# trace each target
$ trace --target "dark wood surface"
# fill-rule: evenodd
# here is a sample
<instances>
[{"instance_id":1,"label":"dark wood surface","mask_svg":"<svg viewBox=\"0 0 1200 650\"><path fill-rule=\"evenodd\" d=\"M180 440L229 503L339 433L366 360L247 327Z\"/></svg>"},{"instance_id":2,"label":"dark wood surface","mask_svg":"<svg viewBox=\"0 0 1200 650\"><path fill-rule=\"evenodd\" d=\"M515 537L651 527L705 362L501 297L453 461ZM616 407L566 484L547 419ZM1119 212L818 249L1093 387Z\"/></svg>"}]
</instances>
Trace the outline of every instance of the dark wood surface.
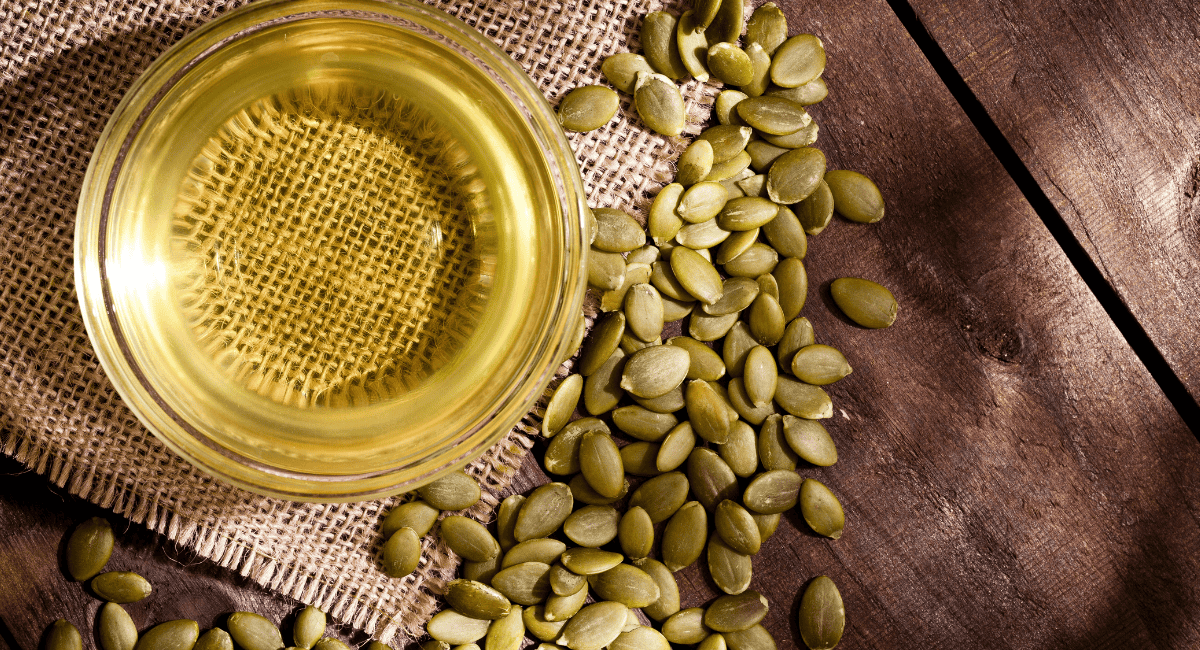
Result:
<instances>
[{"instance_id":1,"label":"dark wood surface","mask_svg":"<svg viewBox=\"0 0 1200 650\"><path fill-rule=\"evenodd\" d=\"M815 575L828 574L839 584L848 612L843 648L1200 648L1200 446L896 16L883 0L854 0L840 3L785 3L793 29L820 34L828 50L830 99L813 109L831 167L860 170L877 180L890 206L883 222L865 227L839 220L809 244L809 316L820 340L845 351L856 371L830 389L836 412L828 427L838 444L840 461L831 468L800 470L833 488L847 511L847 533L838 541L817 538L793 512L756 558L754 584L772 604L765 623L782 648L802 647L795 624L799 590ZM1138 40L1121 32L1133 18L1114 9L1103 22L1059 21L1052 30L1033 4L930 5L919 9L940 43L955 40L983 52L1054 41L1051 31L1069 31L1055 57L1025 52L1041 76L1016 88L993 82L982 96L1013 110L1026 141L1018 150L1034 169L1043 164L1066 193L1103 192L1093 208L1075 214L1120 291L1127 293L1139 266L1187 268L1195 253L1145 242L1187 241L1191 227L1152 215L1136 195L1138 174L1112 157L1120 147L1091 130L1052 129L1051 96L1101 44ZM33 650L47 624L62 615L90 628L99 604L63 577L57 557L64 532L99 510L48 487L43 479L4 459L0 498L1 616L8 646ZM153 603L129 608L139 625L186 615L208 625L235 609L254 609L286 620L297 607L134 526L119 527L118 559L163 587ZM839 319L828 295L828 282L847 274L869 277L891 288L903 307L895 327L866 331ZM1182 274L1162 302L1178 301L1174 320L1142 320L1182 378L1200 375L1189 333L1194 330ZM1198 60L1148 59L1154 48L1144 44L1109 59L1109 73L1143 80L1146 68L1185 87ZM1068 120L1131 115L1134 85L1115 93L1077 91ZM1195 118L1181 99L1112 131L1130 139L1153 139L1157 128ZM686 606L702 605L715 593L703 572L694 566L679 574ZM1186 145L1164 143L1153 166L1160 180L1193 173L1185 166L1163 175ZM1158 4L1182 18L1186 5L1154 1L1140 9L1148 17ZM520 474L518 489L542 480L532 461ZM1105 257L1118 243L1150 257ZM1015 109L1039 93L1034 114L1022 116ZM960 62L986 72L990 63L963 55ZM1120 234L1141 228L1142 238L1120 243Z\"/></svg>"}]
</instances>

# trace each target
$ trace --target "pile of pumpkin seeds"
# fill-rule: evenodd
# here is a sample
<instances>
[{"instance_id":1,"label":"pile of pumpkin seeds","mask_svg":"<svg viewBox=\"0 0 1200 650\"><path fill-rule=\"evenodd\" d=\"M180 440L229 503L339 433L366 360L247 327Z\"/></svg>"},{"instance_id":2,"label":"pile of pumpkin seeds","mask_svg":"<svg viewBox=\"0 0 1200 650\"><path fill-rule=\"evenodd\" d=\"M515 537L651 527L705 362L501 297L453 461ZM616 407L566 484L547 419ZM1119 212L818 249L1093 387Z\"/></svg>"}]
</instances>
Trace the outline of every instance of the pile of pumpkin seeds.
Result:
<instances>
[{"instance_id":1,"label":"pile of pumpkin seeds","mask_svg":"<svg viewBox=\"0 0 1200 650\"><path fill-rule=\"evenodd\" d=\"M87 584L92 595L105 602L99 611L95 636L101 650L234 650L235 645L243 650L350 650L348 644L326 635L326 614L316 607L306 606L297 614L292 631L292 645L287 645L278 626L262 615L251 612L234 612L227 617L225 628L214 627L201 634L198 622L188 619L178 619L158 623L139 634L136 624L122 605L138 602L148 597L153 592L150 582L136 573L127 571L103 571L111 558L115 540L110 524L103 518L95 517L78 525L68 538L66 548L67 570L73 580ZM44 637L44 650L82 650L82 635L72 623L60 618L51 624ZM372 640L365 650L392 650L391 646Z\"/></svg>"}]
</instances>

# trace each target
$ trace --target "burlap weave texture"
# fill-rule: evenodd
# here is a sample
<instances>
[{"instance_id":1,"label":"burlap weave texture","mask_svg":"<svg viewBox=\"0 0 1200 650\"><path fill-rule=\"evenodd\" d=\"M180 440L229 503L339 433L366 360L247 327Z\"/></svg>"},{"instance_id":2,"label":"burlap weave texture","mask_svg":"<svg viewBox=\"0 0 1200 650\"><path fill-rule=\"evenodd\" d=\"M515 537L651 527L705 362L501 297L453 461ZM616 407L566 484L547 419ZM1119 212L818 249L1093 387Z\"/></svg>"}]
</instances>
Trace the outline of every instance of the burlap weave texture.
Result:
<instances>
[{"instance_id":1,"label":"burlap weave texture","mask_svg":"<svg viewBox=\"0 0 1200 650\"><path fill-rule=\"evenodd\" d=\"M279 592L316 605L383 641L412 636L437 606L435 596L454 573L458 560L432 536L426 539L421 568L403 580L390 580L377 570L378 520L396 500L333 505L293 503L265 498L228 487L194 469L162 446L124 406L97 362L83 326L74 289L72 257L76 203L90 154L108 117L141 71L189 31L242 3L237 1L78 0L67 2L0 2L0 448L53 482L172 539ZM609 53L636 49L641 16L662 4L623 0L454 2L438 0L430 2L480 30L525 68L552 104L573 87L602 81L599 64ZM642 129L625 96L618 119L599 131L571 136L591 204L626 208L642 216L652 193L670 177L678 143ZM536 411L468 470L485 485L485 499L469 513L486 521L530 444L528 436L537 426ZM691 83L684 86L694 134L707 112L714 90Z\"/></svg>"}]
</instances>

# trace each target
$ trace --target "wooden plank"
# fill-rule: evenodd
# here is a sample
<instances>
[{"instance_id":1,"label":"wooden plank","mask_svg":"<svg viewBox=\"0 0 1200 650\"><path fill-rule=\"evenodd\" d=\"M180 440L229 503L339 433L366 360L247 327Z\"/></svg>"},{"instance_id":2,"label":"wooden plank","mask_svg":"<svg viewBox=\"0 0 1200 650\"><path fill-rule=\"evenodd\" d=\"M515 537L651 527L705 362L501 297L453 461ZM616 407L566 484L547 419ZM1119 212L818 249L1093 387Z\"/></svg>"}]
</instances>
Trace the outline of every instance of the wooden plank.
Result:
<instances>
[{"instance_id":1,"label":"wooden plank","mask_svg":"<svg viewBox=\"0 0 1200 650\"><path fill-rule=\"evenodd\" d=\"M909 3L1091 257L1127 305L1191 395L1200 401L1200 348L1180 334L1200 327L1200 313L1193 307L1200 298L1200 130L1200 93L1194 81L1200 74L1200 11L1191 0L1089 2L1085 0L986 0L969 3L917 0Z\"/></svg>"}]
</instances>

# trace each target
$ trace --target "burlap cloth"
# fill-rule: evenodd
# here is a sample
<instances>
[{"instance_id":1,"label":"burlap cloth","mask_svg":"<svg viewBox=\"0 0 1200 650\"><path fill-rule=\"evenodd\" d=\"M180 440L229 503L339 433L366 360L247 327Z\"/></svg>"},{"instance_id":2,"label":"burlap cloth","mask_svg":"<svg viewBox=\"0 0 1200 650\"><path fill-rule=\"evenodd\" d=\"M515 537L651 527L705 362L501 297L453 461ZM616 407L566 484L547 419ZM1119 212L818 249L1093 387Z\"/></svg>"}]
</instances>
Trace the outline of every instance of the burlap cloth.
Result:
<instances>
[{"instance_id":1,"label":"burlap cloth","mask_svg":"<svg viewBox=\"0 0 1200 650\"><path fill-rule=\"evenodd\" d=\"M423 561L416 573L397 581L378 571L379 517L402 498L342 505L303 504L265 498L215 482L164 448L123 405L96 360L84 329L74 290L72 256L76 204L90 154L107 119L139 73L174 41L242 2L125 0L0 0L0 399L0 448L59 486L163 534L182 545L273 590L325 609L335 618L387 642L411 639L438 605L436 597L457 568L457 559L433 536L426 537ZM431 2L480 30L527 70L552 104L573 87L602 81L599 62L614 52L637 49L640 17L663 4L636 0L527 0ZM571 137L592 205L623 207L643 216L651 194L670 178L679 143L645 131L624 96L619 118L601 130ZM539 408L468 470L485 485L485 498L469 514L486 521L531 443L529 435L537 426ZM706 119L715 89L690 83L682 87L690 108L690 134Z\"/></svg>"}]
</instances>

